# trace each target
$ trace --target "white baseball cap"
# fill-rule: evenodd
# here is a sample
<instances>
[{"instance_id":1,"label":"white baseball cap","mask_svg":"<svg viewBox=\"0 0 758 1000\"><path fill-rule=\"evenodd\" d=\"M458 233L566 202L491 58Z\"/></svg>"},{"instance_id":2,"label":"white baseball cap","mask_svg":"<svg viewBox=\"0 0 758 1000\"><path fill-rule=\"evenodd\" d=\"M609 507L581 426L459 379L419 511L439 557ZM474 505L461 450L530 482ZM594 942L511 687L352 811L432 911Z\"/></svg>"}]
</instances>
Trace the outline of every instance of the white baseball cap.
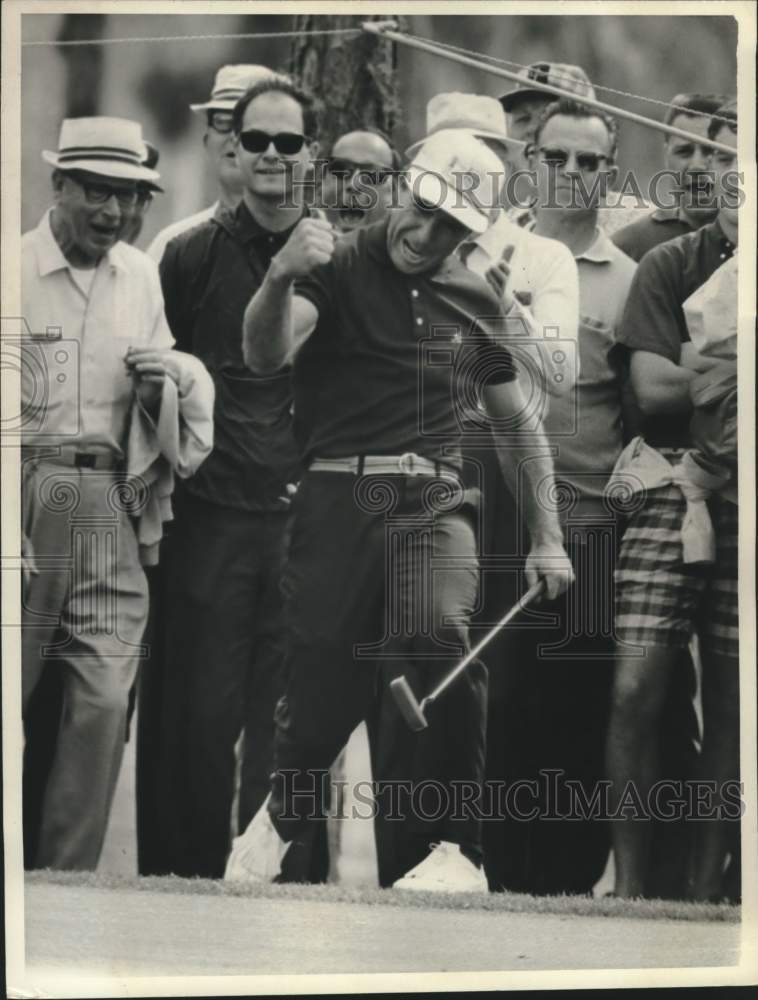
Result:
<instances>
[{"instance_id":1,"label":"white baseball cap","mask_svg":"<svg viewBox=\"0 0 758 1000\"><path fill-rule=\"evenodd\" d=\"M500 189L504 176L503 166L498 156L477 138L460 130L450 129L437 132L423 141L407 171L408 184L413 194L422 200L443 210L477 234L483 233L495 217Z\"/></svg>"},{"instance_id":2,"label":"white baseball cap","mask_svg":"<svg viewBox=\"0 0 758 1000\"><path fill-rule=\"evenodd\" d=\"M141 123L116 117L98 116L64 119L61 125L58 152L42 150L42 159L63 171L78 169L113 178L153 182L159 180L160 173L143 165L148 151L143 141Z\"/></svg>"},{"instance_id":3,"label":"white baseball cap","mask_svg":"<svg viewBox=\"0 0 758 1000\"><path fill-rule=\"evenodd\" d=\"M487 139L496 142L511 152L522 149L525 144L508 136L505 112L497 99L483 95L455 92L437 94L427 103L426 118L427 137L445 129L465 130L477 138ZM406 151L406 155L412 155L420 146L424 139L411 145Z\"/></svg>"},{"instance_id":4,"label":"white baseball cap","mask_svg":"<svg viewBox=\"0 0 758 1000\"><path fill-rule=\"evenodd\" d=\"M276 72L268 67L256 64L225 65L219 69L216 75L210 99L204 103L190 105L191 111L198 112L212 110L224 110L231 111L237 102L245 93L248 89L266 79L272 78L290 80L286 75Z\"/></svg>"}]
</instances>

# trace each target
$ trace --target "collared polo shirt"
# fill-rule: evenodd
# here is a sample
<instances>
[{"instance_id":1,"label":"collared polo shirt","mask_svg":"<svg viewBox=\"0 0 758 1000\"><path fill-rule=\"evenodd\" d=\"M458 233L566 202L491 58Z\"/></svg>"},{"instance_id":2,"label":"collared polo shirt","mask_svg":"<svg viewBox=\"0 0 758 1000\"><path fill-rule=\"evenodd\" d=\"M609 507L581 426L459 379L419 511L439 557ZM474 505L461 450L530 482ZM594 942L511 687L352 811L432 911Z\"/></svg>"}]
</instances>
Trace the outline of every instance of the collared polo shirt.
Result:
<instances>
[{"instance_id":1,"label":"collared polo shirt","mask_svg":"<svg viewBox=\"0 0 758 1000\"><path fill-rule=\"evenodd\" d=\"M29 333L24 337L21 371L21 393L24 419L22 437L25 444L75 445L79 451L109 452L123 458L128 416L134 394L134 384L124 362L128 347L170 348L174 342L166 320L157 266L142 252L120 241L98 262L88 294L84 292L53 235L48 211L36 228L22 236L22 302Z\"/></svg>"},{"instance_id":2,"label":"collared polo shirt","mask_svg":"<svg viewBox=\"0 0 758 1000\"><path fill-rule=\"evenodd\" d=\"M660 208L643 216L620 229L613 234L612 239L615 245L633 260L639 262L646 252L661 243L693 231L697 228L692 225L678 208L665 209Z\"/></svg>"},{"instance_id":3,"label":"collared polo shirt","mask_svg":"<svg viewBox=\"0 0 758 1000\"><path fill-rule=\"evenodd\" d=\"M159 265L166 247L171 240L189 230L210 220L221 211L220 202L217 201L211 205L189 216L168 225L158 232L146 250L147 254Z\"/></svg>"},{"instance_id":4,"label":"collared polo shirt","mask_svg":"<svg viewBox=\"0 0 758 1000\"><path fill-rule=\"evenodd\" d=\"M308 299L318 310L317 326L299 351L294 365L295 431L306 464L315 457L344 457L356 455L398 455L409 452L458 464L462 422L476 399L477 385L511 381L515 376L513 361L497 328L503 320L502 306L485 281L450 256L434 274L407 275L394 268L387 249L387 220L361 229L339 242L330 261L296 282L295 293Z\"/></svg>"},{"instance_id":5,"label":"collared polo shirt","mask_svg":"<svg viewBox=\"0 0 758 1000\"><path fill-rule=\"evenodd\" d=\"M682 344L691 340L683 310L683 303L735 252L735 247L725 235L716 219L700 229L660 244L649 251L640 262L631 287L618 339L627 351L642 350L660 355L679 365ZM690 413L672 415L651 415L643 420L642 431L648 444L654 447L688 447Z\"/></svg>"},{"instance_id":6,"label":"collared polo shirt","mask_svg":"<svg viewBox=\"0 0 758 1000\"><path fill-rule=\"evenodd\" d=\"M196 355L205 364L215 383L214 448L196 474L182 483L182 488L194 496L217 505L255 513L287 510L286 484L298 481L300 470L292 428L292 394L289 369L264 378L249 371L242 357L242 326L245 309L262 282L272 258L288 239L295 225L277 233L269 231L256 222L243 201L233 210L223 209L211 219L171 240L163 253L160 270L168 321L180 349Z\"/></svg>"},{"instance_id":7,"label":"collared polo shirt","mask_svg":"<svg viewBox=\"0 0 758 1000\"><path fill-rule=\"evenodd\" d=\"M624 370L616 348L616 338L636 266L634 262L614 246L609 237L598 227L593 243L575 258L579 277L579 375L574 392L553 402L542 424L550 443L557 447L554 465L556 479L570 484L580 498L601 499L607 480L623 447L622 396Z\"/></svg>"},{"instance_id":8,"label":"collared polo shirt","mask_svg":"<svg viewBox=\"0 0 758 1000\"><path fill-rule=\"evenodd\" d=\"M569 363L553 362L554 357L568 361L571 353L575 354L579 308L579 286L577 268L570 250L558 241L538 235L510 220L503 211L492 226L473 242L473 249L465 256L467 266L482 277L486 271L500 260L508 245L514 248L509 263L510 272L509 289L530 314L534 322L530 334L548 347L545 364L549 387L561 394L568 392L576 377L576 365ZM556 374L560 380L558 384L554 382Z\"/></svg>"}]
</instances>

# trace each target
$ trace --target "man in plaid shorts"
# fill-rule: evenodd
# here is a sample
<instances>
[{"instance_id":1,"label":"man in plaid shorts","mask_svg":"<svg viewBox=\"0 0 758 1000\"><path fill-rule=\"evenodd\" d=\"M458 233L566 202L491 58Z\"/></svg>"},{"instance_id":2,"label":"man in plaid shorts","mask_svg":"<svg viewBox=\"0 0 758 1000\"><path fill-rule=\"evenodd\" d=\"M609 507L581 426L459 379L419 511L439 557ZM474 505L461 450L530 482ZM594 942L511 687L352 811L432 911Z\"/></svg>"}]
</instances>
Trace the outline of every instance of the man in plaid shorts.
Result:
<instances>
[{"instance_id":1,"label":"man in plaid shorts","mask_svg":"<svg viewBox=\"0 0 758 1000\"><path fill-rule=\"evenodd\" d=\"M700 499L686 474L691 437L691 382L716 363L698 354L690 340L683 305L737 251L736 169L736 102L721 108L710 124L708 138L735 147L734 156L715 150L712 161L720 212L713 223L654 248L643 257L632 285L618 339L628 349L631 377L643 417L642 432L622 456L627 482L638 485L638 503L628 522L616 571L618 653L606 757L616 805L629 799L624 794L633 783L641 803L655 807L661 713L674 664L694 633L699 636L702 661L703 739L701 759L702 778L718 784L708 821L699 823L691 892L697 899L721 898L723 866L727 853L736 854L729 837L738 830L723 819L727 784L739 778L739 697L737 593L737 512L736 483L714 483L707 502L716 542L711 563L697 551L704 533L687 529ZM620 811L613 830L616 871L615 895L630 897L646 894L650 822ZM702 806L695 815L706 818Z\"/></svg>"}]
</instances>

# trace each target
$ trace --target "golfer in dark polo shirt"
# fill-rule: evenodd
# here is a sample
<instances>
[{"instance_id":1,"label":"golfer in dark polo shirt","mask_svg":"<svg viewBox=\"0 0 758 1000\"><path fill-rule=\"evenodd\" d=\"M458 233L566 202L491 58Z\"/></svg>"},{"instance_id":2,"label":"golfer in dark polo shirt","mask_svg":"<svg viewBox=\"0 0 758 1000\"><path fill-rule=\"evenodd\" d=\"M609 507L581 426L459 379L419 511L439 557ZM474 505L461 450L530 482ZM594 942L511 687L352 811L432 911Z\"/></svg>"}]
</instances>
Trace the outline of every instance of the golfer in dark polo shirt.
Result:
<instances>
[{"instance_id":1,"label":"golfer in dark polo shirt","mask_svg":"<svg viewBox=\"0 0 758 1000\"><path fill-rule=\"evenodd\" d=\"M330 226L318 220L303 220L275 260L246 312L242 335L245 360L258 375L271 375L293 360L295 431L306 470L294 503L294 523L286 577L287 687L276 713L275 760L271 797L243 836L242 858L249 881L269 881L278 875L289 844L308 837L309 820L323 812L322 776L373 703L378 666L392 658L422 696L468 649L468 620L477 600L477 552L469 502L460 483L459 403L478 391L489 415L503 421L500 452L504 473L523 501L532 544L526 570L527 583L544 577L548 594L557 594L572 579L556 518L537 503L537 485L553 475L547 456L519 469L512 433L529 418L502 331L502 310L486 283L450 255L463 240L488 228L502 172L498 158L473 137L442 131L424 143L399 190L399 206L382 222L335 242ZM409 873L395 884L410 889L487 891L481 867L480 822L476 809L461 803L460 789L476 798L483 780L486 671L477 662L430 714L430 728L417 736L408 799L394 804L420 830L414 853L403 859ZM379 789L378 808L388 808L383 789Z\"/></svg>"}]
</instances>

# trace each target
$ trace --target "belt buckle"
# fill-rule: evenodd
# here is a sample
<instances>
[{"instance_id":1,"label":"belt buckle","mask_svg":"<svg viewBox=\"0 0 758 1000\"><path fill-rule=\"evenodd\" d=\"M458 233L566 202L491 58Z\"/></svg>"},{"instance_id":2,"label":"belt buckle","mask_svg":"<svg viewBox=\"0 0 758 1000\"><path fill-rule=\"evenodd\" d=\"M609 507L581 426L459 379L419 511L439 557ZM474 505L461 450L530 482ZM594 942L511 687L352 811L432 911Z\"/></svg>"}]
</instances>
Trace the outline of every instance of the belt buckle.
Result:
<instances>
[{"instance_id":1,"label":"belt buckle","mask_svg":"<svg viewBox=\"0 0 758 1000\"><path fill-rule=\"evenodd\" d=\"M74 459L75 468L86 468L93 469L96 467L97 457L95 454L89 453L76 453Z\"/></svg>"},{"instance_id":2,"label":"belt buckle","mask_svg":"<svg viewBox=\"0 0 758 1000\"><path fill-rule=\"evenodd\" d=\"M414 462L416 457L414 453L405 453L398 458L398 467L401 472L407 475L414 475Z\"/></svg>"}]
</instances>

